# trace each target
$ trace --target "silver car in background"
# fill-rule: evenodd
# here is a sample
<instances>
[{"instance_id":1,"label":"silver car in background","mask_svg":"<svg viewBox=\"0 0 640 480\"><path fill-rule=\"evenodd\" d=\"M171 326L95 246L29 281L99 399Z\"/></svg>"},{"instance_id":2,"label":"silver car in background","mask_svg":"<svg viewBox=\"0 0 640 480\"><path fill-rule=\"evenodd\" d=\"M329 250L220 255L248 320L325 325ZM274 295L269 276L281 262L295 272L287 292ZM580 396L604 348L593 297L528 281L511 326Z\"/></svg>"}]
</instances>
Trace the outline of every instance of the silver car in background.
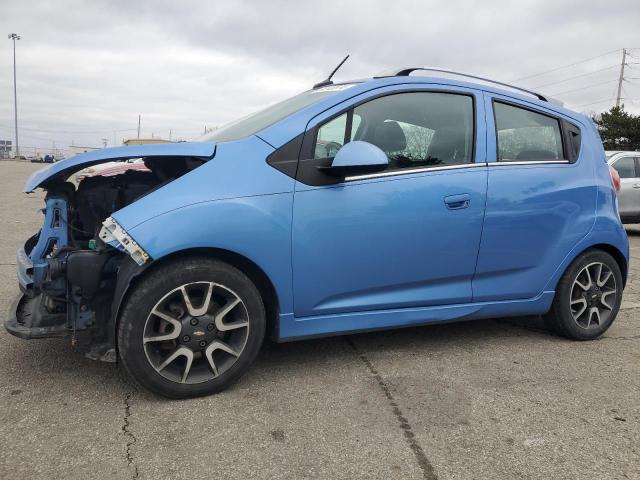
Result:
<instances>
[{"instance_id":1,"label":"silver car in background","mask_svg":"<svg viewBox=\"0 0 640 480\"><path fill-rule=\"evenodd\" d=\"M640 223L640 151L606 151L608 164L616 170L620 178L620 189L618 193L618 202L620 216L623 223Z\"/></svg>"}]
</instances>

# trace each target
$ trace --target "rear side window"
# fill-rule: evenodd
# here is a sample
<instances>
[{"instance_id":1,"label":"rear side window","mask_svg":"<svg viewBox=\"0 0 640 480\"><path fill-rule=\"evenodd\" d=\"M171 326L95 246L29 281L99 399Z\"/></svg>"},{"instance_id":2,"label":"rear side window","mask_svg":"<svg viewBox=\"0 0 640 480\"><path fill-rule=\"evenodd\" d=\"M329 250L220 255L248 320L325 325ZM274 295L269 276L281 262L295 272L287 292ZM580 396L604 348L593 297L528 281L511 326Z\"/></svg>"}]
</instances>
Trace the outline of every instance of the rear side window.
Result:
<instances>
[{"instance_id":1,"label":"rear side window","mask_svg":"<svg viewBox=\"0 0 640 480\"><path fill-rule=\"evenodd\" d=\"M635 169L635 162L633 157L623 157L618 160L612 165L614 169L619 173L620 178L633 178L637 176Z\"/></svg>"},{"instance_id":2,"label":"rear side window","mask_svg":"<svg viewBox=\"0 0 640 480\"><path fill-rule=\"evenodd\" d=\"M494 111L497 135L498 160L503 162L536 161L555 161L565 159L560 123L556 118L523 108L499 102L494 102Z\"/></svg>"}]
</instances>

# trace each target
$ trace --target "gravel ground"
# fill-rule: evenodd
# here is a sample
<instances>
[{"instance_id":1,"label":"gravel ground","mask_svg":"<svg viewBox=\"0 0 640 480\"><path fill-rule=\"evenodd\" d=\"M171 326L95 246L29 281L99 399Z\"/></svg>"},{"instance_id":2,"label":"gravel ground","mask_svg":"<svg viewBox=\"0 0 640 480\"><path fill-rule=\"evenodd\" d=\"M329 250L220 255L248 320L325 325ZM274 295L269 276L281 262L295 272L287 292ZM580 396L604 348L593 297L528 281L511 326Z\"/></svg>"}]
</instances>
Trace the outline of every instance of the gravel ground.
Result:
<instances>
[{"instance_id":1,"label":"gravel ground","mask_svg":"<svg viewBox=\"0 0 640 480\"><path fill-rule=\"evenodd\" d=\"M188 401L168 401L136 389L117 365L94 362L72 352L68 339L22 341L0 330L0 479L103 478L240 478L349 478L417 479L546 478L640 478L640 227L628 228L632 246L632 269L621 312L612 328L598 341L582 343L569 341L547 334L538 318L495 319L265 346L255 366L238 384L222 394ZM0 165L0 308L5 313L17 291L14 251L41 223L42 196L20 194L25 177L39 166L3 161Z\"/></svg>"}]
</instances>

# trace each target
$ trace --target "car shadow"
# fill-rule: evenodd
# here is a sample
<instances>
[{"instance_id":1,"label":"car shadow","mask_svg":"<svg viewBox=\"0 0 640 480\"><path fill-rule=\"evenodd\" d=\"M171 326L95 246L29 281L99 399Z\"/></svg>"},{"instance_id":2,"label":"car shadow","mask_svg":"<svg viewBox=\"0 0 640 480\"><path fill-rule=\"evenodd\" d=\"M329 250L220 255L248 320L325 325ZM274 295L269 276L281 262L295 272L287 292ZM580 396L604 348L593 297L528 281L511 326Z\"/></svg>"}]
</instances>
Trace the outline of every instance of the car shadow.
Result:
<instances>
[{"instance_id":1,"label":"car shadow","mask_svg":"<svg viewBox=\"0 0 640 480\"><path fill-rule=\"evenodd\" d=\"M470 349L489 343L519 341L524 337L544 337L541 341L564 341L548 333L540 317L521 317L517 318L493 319L437 324L281 343L266 340L255 364L245 376L232 386L231 390L252 388L256 383L273 382L273 375L288 375L303 368L305 375L314 375L314 366L331 357L333 361L346 364L362 353L381 352L392 355L410 349L419 352L435 351L454 354L462 349ZM67 392L70 397L80 393L87 394L86 389L92 389L94 393L125 394L137 388L128 376L121 365L91 360L72 350L68 339L54 339L23 342L17 339L5 338L5 342L21 342L4 351L11 350L11 355L0 369L0 375L6 376L4 371L8 364L21 365L17 383L9 379L11 384L37 385L42 378L47 378L48 384ZM138 390L138 396L149 401L167 401L160 397Z\"/></svg>"}]
</instances>

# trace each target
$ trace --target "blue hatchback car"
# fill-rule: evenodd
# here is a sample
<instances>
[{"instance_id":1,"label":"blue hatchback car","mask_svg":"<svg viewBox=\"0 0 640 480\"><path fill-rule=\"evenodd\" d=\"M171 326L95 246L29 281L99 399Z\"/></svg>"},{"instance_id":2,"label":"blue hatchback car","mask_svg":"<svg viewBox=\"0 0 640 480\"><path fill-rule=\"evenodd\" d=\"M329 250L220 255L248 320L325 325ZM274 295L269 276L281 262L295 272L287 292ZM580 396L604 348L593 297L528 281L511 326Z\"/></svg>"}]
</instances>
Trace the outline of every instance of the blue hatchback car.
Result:
<instances>
[{"instance_id":1,"label":"blue hatchback car","mask_svg":"<svg viewBox=\"0 0 640 480\"><path fill-rule=\"evenodd\" d=\"M92 358L120 362L141 385L159 394L178 399L220 391L244 373L256 357L266 334L279 341L460 320L523 315L544 315L550 330L575 340L595 339L611 326L619 310L628 270L629 244L618 215L616 195L598 132L589 118L560 107L540 94L476 77L407 68L348 83L323 82L312 89L209 133L198 142L111 148L86 153L56 163L30 176L25 191L46 190L43 227L17 252L20 293L5 324L8 331L22 338L69 336L74 346ZM148 170L85 178L76 185L69 180L74 173L92 164L142 158Z\"/></svg>"}]
</instances>

